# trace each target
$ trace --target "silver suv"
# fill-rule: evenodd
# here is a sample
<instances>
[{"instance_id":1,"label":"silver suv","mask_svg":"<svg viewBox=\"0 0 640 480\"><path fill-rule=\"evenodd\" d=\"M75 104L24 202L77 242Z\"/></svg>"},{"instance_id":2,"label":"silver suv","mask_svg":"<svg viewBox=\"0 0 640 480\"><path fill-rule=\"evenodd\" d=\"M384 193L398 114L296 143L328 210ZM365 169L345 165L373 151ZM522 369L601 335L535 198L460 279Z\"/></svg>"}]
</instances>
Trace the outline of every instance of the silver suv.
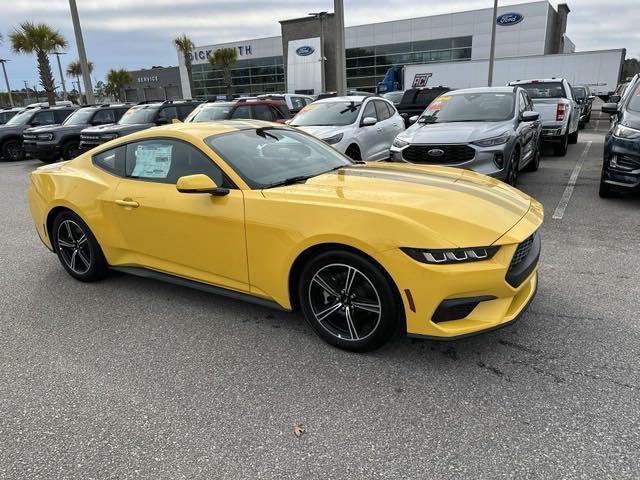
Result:
<instances>
[{"instance_id":1,"label":"silver suv","mask_svg":"<svg viewBox=\"0 0 640 480\"><path fill-rule=\"evenodd\" d=\"M539 163L539 141L541 126L538 113L534 111L532 103L526 91L519 87L486 87L459 90L448 92L436 98L419 117L412 117L413 125L397 136L391 149L391 161L450 166L468 169L503 180L511 185L516 185L519 171L524 169L537 170Z\"/></svg>"}]
</instances>

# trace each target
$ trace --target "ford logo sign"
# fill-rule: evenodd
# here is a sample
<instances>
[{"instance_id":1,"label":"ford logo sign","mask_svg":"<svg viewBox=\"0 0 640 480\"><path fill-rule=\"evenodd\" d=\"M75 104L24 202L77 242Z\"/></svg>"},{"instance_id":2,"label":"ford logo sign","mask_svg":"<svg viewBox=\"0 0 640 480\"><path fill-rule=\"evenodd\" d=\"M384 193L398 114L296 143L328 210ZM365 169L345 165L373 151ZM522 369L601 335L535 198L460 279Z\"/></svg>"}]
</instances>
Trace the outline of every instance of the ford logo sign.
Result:
<instances>
[{"instance_id":1,"label":"ford logo sign","mask_svg":"<svg viewBox=\"0 0 640 480\"><path fill-rule=\"evenodd\" d=\"M439 148L435 148L427 151L427 154L432 157L440 157L444 155L445 154L444 150L443 150Z\"/></svg>"},{"instance_id":2,"label":"ford logo sign","mask_svg":"<svg viewBox=\"0 0 640 480\"><path fill-rule=\"evenodd\" d=\"M299 56L307 56L312 54L315 50L313 47L309 46L302 46L296 49L296 54Z\"/></svg>"},{"instance_id":3,"label":"ford logo sign","mask_svg":"<svg viewBox=\"0 0 640 480\"><path fill-rule=\"evenodd\" d=\"M497 17L496 21L498 25L505 26L509 26L517 24L523 21L524 16L518 13L513 12L507 13L501 15Z\"/></svg>"}]
</instances>

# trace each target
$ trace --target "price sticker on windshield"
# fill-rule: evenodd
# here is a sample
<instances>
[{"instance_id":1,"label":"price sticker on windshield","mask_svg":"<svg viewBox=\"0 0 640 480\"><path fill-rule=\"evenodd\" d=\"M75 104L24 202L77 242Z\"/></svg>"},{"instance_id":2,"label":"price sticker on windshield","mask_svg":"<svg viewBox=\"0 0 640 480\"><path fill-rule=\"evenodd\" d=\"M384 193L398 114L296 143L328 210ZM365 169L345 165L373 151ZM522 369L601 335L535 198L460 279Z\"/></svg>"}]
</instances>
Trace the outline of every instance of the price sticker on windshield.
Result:
<instances>
[{"instance_id":1,"label":"price sticker on windshield","mask_svg":"<svg viewBox=\"0 0 640 480\"><path fill-rule=\"evenodd\" d=\"M443 107L447 101L452 97L449 96L440 96L442 97L438 97L428 106L427 111L432 111L437 110Z\"/></svg>"}]
</instances>

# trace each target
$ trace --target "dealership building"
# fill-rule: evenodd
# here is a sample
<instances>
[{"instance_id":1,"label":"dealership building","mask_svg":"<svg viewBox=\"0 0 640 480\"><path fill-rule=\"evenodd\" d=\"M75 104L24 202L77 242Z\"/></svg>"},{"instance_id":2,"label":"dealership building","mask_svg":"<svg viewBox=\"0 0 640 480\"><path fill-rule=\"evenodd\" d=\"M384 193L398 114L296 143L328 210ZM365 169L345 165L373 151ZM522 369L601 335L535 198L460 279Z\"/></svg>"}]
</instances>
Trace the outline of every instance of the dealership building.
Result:
<instances>
[{"instance_id":1,"label":"dealership building","mask_svg":"<svg viewBox=\"0 0 640 480\"><path fill-rule=\"evenodd\" d=\"M225 93L222 71L210 65L207 59L219 48L234 48L237 52L237 61L232 71L233 92L237 95L252 95L275 92L304 93L315 94L336 89L335 80L336 24L332 13L319 18L311 16L280 21L282 36L237 41L223 44L199 46L192 51L193 93L190 88L182 54L178 54L183 92L195 98L215 98ZM357 90L373 91L390 66L435 63L470 62L489 58L493 11L488 8L478 10L347 27L345 31L347 88ZM560 4L556 10L547 0L500 7L496 21L496 58L556 55L574 52L575 46L565 34L570 8L565 4ZM325 85L322 84L321 51L325 59ZM486 72L478 72L478 77L486 78Z\"/></svg>"},{"instance_id":2,"label":"dealership building","mask_svg":"<svg viewBox=\"0 0 640 480\"><path fill-rule=\"evenodd\" d=\"M129 71L132 77L132 82L124 87L125 100L129 102L154 101L158 101L171 100L183 98L182 84L179 67L165 67L156 66L146 69Z\"/></svg>"}]
</instances>

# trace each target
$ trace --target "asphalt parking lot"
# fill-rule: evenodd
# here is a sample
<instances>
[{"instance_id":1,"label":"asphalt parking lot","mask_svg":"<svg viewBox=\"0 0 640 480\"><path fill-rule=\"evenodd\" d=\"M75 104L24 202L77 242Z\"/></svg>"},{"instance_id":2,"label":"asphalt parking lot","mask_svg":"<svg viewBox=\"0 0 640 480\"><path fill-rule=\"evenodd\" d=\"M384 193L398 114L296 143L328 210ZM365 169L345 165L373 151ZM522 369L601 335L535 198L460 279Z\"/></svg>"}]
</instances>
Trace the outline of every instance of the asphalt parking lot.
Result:
<instances>
[{"instance_id":1,"label":"asphalt parking lot","mask_svg":"<svg viewBox=\"0 0 640 480\"><path fill-rule=\"evenodd\" d=\"M542 202L546 210L538 296L520 322L504 330L448 344L399 338L372 354L349 354L326 345L296 316L146 279L117 274L97 284L74 282L40 242L33 228L25 194L29 171L42 164L36 160L0 164L0 287L4 293L0 298L0 479L37 479L354 478L639 478L640 462L640 197L600 200L598 193L603 137L609 121L594 111L593 119L565 158L544 156L539 172L521 174L521 188ZM577 171L577 179L570 199L565 187ZM292 432L296 422L306 429L298 439Z\"/></svg>"}]
</instances>

